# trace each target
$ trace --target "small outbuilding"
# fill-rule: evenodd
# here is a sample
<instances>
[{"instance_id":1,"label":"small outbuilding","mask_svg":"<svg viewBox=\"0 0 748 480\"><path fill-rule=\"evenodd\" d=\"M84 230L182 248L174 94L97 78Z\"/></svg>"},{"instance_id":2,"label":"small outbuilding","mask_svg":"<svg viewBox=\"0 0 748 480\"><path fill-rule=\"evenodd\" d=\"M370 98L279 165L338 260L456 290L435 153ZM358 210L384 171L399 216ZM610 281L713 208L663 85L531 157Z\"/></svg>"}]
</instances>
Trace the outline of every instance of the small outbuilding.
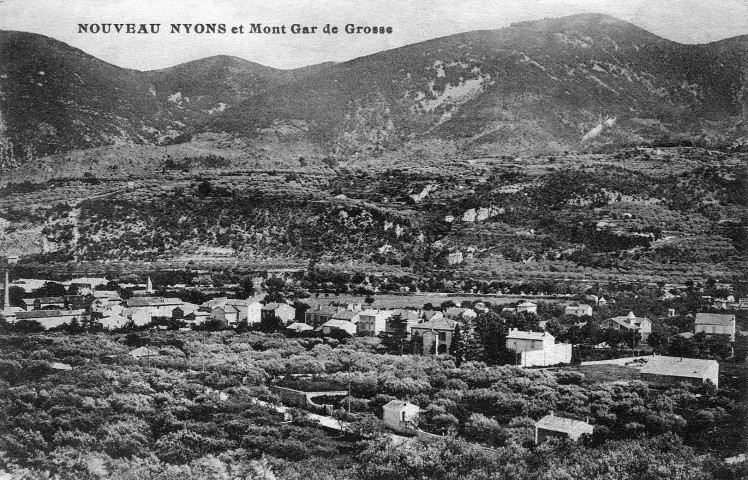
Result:
<instances>
[{"instance_id":1,"label":"small outbuilding","mask_svg":"<svg viewBox=\"0 0 748 480\"><path fill-rule=\"evenodd\" d=\"M146 347L139 347L129 352L129 355L137 359L139 359L159 356L158 352L151 350Z\"/></svg>"},{"instance_id":2,"label":"small outbuilding","mask_svg":"<svg viewBox=\"0 0 748 480\"><path fill-rule=\"evenodd\" d=\"M72 370L72 366L68 364L58 362L54 362L51 364L51 368L55 370L66 371L70 371Z\"/></svg>"},{"instance_id":3,"label":"small outbuilding","mask_svg":"<svg viewBox=\"0 0 748 480\"><path fill-rule=\"evenodd\" d=\"M535 425L535 443L538 444L546 439L550 437L565 438L576 442L583 434L592 434L594 429L592 425L584 421L559 416L555 416L553 412L538 421Z\"/></svg>"},{"instance_id":4,"label":"small outbuilding","mask_svg":"<svg viewBox=\"0 0 748 480\"><path fill-rule=\"evenodd\" d=\"M310 325L304 323L296 322L287 326L286 328L288 331L292 331L298 333L314 330L314 328Z\"/></svg>"},{"instance_id":5,"label":"small outbuilding","mask_svg":"<svg viewBox=\"0 0 748 480\"><path fill-rule=\"evenodd\" d=\"M393 400L383 406L383 420L386 426L398 432L406 432L416 430L419 418L420 408L416 405L406 401L397 400Z\"/></svg>"}]
</instances>

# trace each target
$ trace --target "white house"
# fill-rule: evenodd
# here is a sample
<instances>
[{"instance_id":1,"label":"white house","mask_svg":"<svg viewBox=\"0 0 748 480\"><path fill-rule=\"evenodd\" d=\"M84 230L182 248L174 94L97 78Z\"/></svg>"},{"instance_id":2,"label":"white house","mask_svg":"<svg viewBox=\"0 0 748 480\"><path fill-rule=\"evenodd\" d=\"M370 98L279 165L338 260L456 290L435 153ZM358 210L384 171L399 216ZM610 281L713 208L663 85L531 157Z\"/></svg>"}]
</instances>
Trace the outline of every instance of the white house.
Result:
<instances>
[{"instance_id":1,"label":"white house","mask_svg":"<svg viewBox=\"0 0 748 480\"><path fill-rule=\"evenodd\" d=\"M357 326L350 322L345 320L341 320L331 319L326 322L315 330L321 330L324 335L330 335L333 331L337 330L341 330L347 333L352 336L356 334L357 330Z\"/></svg>"},{"instance_id":2,"label":"white house","mask_svg":"<svg viewBox=\"0 0 748 480\"><path fill-rule=\"evenodd\" d=\"M127 324L130 320L120 315L113 315L102 318L98 321L102 326L106 330L121 328Z\"/></svg>"},{"instance_id":3,"label":"white house","mask_svg":"<svg viewBox=\"0 0 748 480\"><path fill-rule=\"evenodd\" d=\"M184 302L177 298L151 297L135 297L127 300L127 307L136 310L144 310L149 312L152 317L163 317L172 318L174 309L182 306Z\"/></svg>"},{"instance_id":4,"label":"white house","mask_svg":"<svg viewBox=\"0 0 748 480\"><path fill-rule=\"evenodd\" d=\"M576 305L569 305L565 307L564 315L570 315L579 317L586 316L592 316L593 310L591 306L587 304L578 304Z\"/></svg>"},{"instance_id":5,"label":"white house","mask_svg":"<svg viewBox=\"0 0 748 480\"><path fill-rule=\"evenodd\" d=\"M548 438L552 437L569 439L576 442L583 434L587 434L592 435L594 427L588 423L583 421L565 417L555 416L552 412L535 423L535 443L538 444Z\"/></svg>"},{"instance_id":6,"label":"white house","mask_svg":"<svg viewBox=\"0 0 748 480\"><path fill-rule=\"evenodd\" d=\"M363 336L376 336L386 330L387 323L387 319L391 317L393 312L390 310L367 309L359 313L359 320L357 324L357 334Z\"/></svg>"},{"instance_id":7,"label":"white house","mask_svg":"<svg viewBox=\"0 0 748 480\"><path fill-rule=\"evenodd\" d=\"M418 406L406 401L397 400L393 400L383 406L383 420L386 426L396 431L403 433L416 430L418 425L420 409Z\"/></svg>"},{"instance_id":8,"label":"white house","mask_svg":"<svg viewBox=\"0 0 748 480\"><path fill-rule=\"evenodd\" d=\"M525 301L518 304L516 308L516 313L528 313L537 314L537 304L527 301Z\"/></svg>"},{"instance_id":9,"label":"white house","mask_svg":"<svg viewBox=\"0 0 748 480\"><path fill-rule=\"evenodd\" d=\"M570 363L572 355L572 346L569 344L555 344L555 338L549 332L542 332L520 331L516 329L511 329L506 338L506 349L513 350L517 353L517 365L526 367L537 366L546 366L555 365L561 363Z\"/></svg>"}]
</instances>

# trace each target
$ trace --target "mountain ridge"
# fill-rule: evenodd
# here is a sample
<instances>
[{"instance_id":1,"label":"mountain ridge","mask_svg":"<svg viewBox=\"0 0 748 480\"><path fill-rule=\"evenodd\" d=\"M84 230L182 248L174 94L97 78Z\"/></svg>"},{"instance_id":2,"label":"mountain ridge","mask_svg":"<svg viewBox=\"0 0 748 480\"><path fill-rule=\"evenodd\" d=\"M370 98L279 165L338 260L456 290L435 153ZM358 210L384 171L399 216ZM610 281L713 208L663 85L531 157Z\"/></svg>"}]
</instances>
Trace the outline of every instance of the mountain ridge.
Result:
<instances>
[{"instance_id":1,"label":"mountain ridge","mask_svg":"<svg viewBox=\"0 0 748 480\"><path fill-rule=\"evenodd\" d=\"M140 71L119 67L91 56L77 48L42 35L8 31L0 32L0 168L10 169L34 157L110 144L163 144L190 140L190 135L206 131L245 137L256 143L289 139L338 159L394 151L408 144L428 146L440 142L472 155L491 155L549 153L632 145L656 141L702 141L708 144L742 143L745 137L748 34L699 45L682 44L663 38L633 24L603 14L584 14L522 22L500 29L465 32L392 49L338 63L328 62L290 70L277 69L226 54L208 57L157 70Z\"/></svg>"}]
</instances>

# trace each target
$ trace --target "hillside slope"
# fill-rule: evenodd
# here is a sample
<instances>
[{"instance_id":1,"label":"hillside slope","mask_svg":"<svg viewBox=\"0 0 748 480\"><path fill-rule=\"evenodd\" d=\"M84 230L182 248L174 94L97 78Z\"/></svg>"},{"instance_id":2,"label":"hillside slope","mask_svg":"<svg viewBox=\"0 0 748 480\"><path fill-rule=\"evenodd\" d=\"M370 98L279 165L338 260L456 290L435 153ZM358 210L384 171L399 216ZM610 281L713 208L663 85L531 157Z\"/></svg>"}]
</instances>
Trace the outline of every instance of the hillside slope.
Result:
<instances>
[{"instance_id":1,"label":"hillside slope","mask_svg":"<svg viewBox=\"0 0 748 480\"><path fill-rule=\"evenodd\" d=\"M124 69L100 60L66 44L41 35L10 31L0 31L0 171L41 156L96 146L123 144L161 144L175 141L214 114L257 93L323 69L325 64L294 70L282 71L233 57L223 56L211 57L156 71L146 72Z\"/></svg>"},{"instance_id":2,"label":"hillside slope","mask_svg":"<svg viewBox=\"0 0 748 480\"><path fill-rule=\"evenodd\" d=\"M739 132L727 133L724 126L735 127L743 113L746 55L745 37L710 45L682 45L661 38L631 24L603 15L579 15L557 19L521 23L496 31L478 31L436 39L345 62L306 79L282 85L228 110L213 120L210 129L259 136L263 130L287 122L302 122L309 127L309 140L322 143L340 157L361 151L391 148L414 138L435 138L456 142L460 148L483 154L538 153L572 150L603 144L632 144L655 140L704 137L717 142L731 141Z\"/></svg>"}]
</instances>

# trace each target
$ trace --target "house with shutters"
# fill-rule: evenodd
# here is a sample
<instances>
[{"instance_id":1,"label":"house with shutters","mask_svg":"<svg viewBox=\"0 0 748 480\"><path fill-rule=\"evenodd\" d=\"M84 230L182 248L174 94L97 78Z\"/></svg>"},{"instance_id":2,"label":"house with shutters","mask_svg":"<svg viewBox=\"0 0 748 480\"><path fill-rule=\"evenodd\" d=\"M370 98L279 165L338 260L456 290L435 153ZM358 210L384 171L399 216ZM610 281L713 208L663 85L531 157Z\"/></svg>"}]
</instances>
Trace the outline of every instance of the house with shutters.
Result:
<instances>
[{"instance_id":1,"label":"house with shutters","mask_svg":"<svg viewBox=\"0 0 748 480\"><path fill-rule=\"evenodd\" d=\"M317 305L308 309L305 313L304 317L305 323L315 328L332 319L333 317L344 309L337 306L331 306Z\"/></svg>"},{"instance_id":2,"label":"house with shutters","mask_svg":"<svg viewBox=\"0 0 748 480\"><path fill-rule=\"evenodd\" d=\"M420 353L426 355L431 353L440 354L448 353L451 346L455 328L459 322L442 317L414 325L411 329L411 337L420 349Z\"/></svg>"},{"instance_id":3,"label":"house with shutters","mask_svg":"<svg viewBox=\"0 0 748 480\"><path fill-rule=\"evenodd\" d=\"M239 321L239 310L232 305L228 304L214 307L211 311L210 315L210 319L225 326L236 326Z\"/></svg>"},{"instance_id":4,"label":"house with shutters","mask_svg":"<svg viewBox=\"0 0 748 480\"><path fill-rule=\"evenodd\" d=\"M361 336L368 336L373 337L385 332L387 324L387 319L391 317L393 312L392 310L387 310L367 309L359 313L359 320L357 324L357 333Z\"/></svg>"},{"instance_id":5,"label":"house with shutters","mask_svg":"<svg viewBox=\"0 0 748 480\"><path fill-rule=\"evenodd\" d=\"M295 309L290 305L283 303L269 303L261 308L261 320L268 320L277 317L287 324L293 322L295 317Z\"/></svg>"}]
</instances>

